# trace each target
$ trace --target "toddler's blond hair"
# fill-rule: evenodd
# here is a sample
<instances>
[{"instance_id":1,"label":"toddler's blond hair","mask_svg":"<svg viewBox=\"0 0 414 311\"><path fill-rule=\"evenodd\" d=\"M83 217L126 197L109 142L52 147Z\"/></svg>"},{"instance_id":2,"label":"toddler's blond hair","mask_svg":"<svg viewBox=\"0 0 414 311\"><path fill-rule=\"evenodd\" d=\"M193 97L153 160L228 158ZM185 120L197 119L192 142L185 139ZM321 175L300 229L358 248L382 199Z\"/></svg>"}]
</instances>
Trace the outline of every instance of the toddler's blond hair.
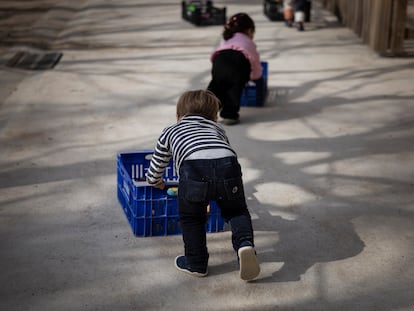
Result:
<instances>
[{"instance_id":1,"label":"toddler's blond hair","mask_svg":"<svg viewBox=\"0 0 414 311\"><path fill-rule=\"evenodd\" d=\"M177 103L176 110L178 120L179 119L188 114L196 114L201 115L213 121L217 121L217 116L219 109L220 105L220 101L211 91L205 90L194 90L192 91L188 91L182 94L179 99Z\"/></svg>"}]
</instances>

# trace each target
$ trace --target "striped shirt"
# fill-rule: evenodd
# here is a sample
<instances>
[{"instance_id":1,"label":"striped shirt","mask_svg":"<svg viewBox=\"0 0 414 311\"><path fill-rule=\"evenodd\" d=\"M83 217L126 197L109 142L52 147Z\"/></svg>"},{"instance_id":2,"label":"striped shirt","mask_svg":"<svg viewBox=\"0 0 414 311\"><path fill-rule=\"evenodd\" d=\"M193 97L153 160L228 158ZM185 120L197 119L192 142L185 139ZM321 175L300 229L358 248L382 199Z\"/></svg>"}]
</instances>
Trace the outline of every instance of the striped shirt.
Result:
<instances>
[{"instance_id":1,"label":"striped shirt","mask_svg":"<svg viewBox=\"0 0 414 311\"><path fill-rule=\"evenodd\" d=\"M216 122L199 115L191 114L193 115L187 115L182 118L175 124L168 127L163 130L159 138L146 175L148 184L158 184L162 179L163 174L172 156L177 172L178 172L183 161L190 158L198 158L196 154L202 154L204 159L210 159L227 156L236 156L236 154L230 145L223 127Z\"/></svg>"}]
</instances>

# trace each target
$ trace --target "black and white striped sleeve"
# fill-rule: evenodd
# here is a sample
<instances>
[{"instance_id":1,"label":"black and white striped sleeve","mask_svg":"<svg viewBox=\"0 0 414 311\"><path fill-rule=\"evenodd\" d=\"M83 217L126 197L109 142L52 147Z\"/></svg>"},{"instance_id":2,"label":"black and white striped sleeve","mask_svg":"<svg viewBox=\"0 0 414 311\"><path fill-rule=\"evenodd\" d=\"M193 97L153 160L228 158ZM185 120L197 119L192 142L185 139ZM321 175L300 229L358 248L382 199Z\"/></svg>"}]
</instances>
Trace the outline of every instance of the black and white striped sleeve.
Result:
<instances>
[{"instance_id":1,"label":"black and white striped sleeve","mask_svg":"<svg viewBox=\"0 0 414 311\"><path fill-rule=\"evenodd\" d=\"M150 165L147 171L146 176L147 182L152 185L158 184L162 181L162 177L165 170L172 156L171 150L169 146L168 137L168 129L165 129L159 138L157 144L150 162Z\"/></svg>"}]
</instances>

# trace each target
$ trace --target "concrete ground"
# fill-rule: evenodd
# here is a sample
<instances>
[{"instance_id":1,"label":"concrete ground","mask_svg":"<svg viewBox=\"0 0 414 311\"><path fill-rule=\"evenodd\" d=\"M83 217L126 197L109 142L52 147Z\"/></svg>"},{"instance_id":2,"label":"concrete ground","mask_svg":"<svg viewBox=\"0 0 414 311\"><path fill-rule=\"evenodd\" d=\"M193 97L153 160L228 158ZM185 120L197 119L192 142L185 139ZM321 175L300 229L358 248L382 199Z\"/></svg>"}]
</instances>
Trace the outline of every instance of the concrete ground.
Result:
<instances>
[{"instance_id":1,"label":"concrete ground","mask_svg":"<svg viewBox=\"0 0 414 311\"><path fill-rule=\"evenodd\" d=\"M161 129L175 121L175 103L181 93L190 89L205 88L210 78L209 55L220 39L221 25L198 28L182 20L180 2L171 0L151 1L59 0L11 1L1 1L0 40L0 224L0 310L210 310L214 311L319 310L414 310L414 62L412 58L381 58L374 53L351 31L340 26L334 17L314 2L311 22L303 33L287 28L281 22L270 22L263 14L262 0L216 1L215 6L227 6L228 16L243 10L254 18L257 28L255 39L263 60L269 63L269 93L264 108L242 107L241 124L225 128L243 166L245 188L255 230L257 249L262 271L257 281L247 283L239 279L236 259L231 247L229 231L207 234L210 257L209 276L199 280L174 269L173 259L183 251L181 236L135 238L116 198L116 156L119 151L152 149ZM30 71L9 68L3 65L16 51L42 48L63 52L63 58L53 70Z\"/></svg>"}]
</instances>

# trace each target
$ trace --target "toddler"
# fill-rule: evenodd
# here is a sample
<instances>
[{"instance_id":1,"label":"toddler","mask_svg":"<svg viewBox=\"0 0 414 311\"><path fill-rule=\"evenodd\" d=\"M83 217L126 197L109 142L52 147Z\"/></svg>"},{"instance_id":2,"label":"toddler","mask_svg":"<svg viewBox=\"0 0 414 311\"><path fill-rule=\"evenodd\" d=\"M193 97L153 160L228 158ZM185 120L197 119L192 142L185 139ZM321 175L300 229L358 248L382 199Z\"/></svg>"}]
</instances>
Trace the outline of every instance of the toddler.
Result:
<instances>
[{"instance_id":1,"label":"toddler","mask_svg":"<svg viewBox=\"0 0 414 311\"><path fill-rule=\"evenodd\" d=\"M184 245L184 254L175 258L175 267L179 270L198 277L202 277L208 275L208 264L209 254L207 250L205 224L206 226L207 207L210 201L216 201L222 216L230 225L232 233L232 245L239 259L240 273L241 279L248 281L257 277L260 271L259 265L254 247L253 232L251 217L247 207L244 193L241 168L234 150L230 145L223 127L216 122L220 104L219 99L209 91L203 90L187 91L179 98L176 109L177 123L167 127L163 130L159 138L146 175L147 181L152 186L163 189L165 185L162 176L164 171L172 157L179 175L178 198L179 217L181 226Z\"/></svg>"},{"instance_id":2,"label":"toddler","mask_svg":"<svg viewBox=\"0 0 414 311\"><path fill-rule=\"evenodd\" d=\"M239 123L239 113L241 96L246 83L250 80L255 80L260 78L262 74L262 67L260 61L260 57L253 39L255 31L255 25L253 20L245 13L238 13L231 17L226 24L222 35L223 39L218 47L212 54L210 58L212 62L212 79L208 86L208 90L212 91L219 99L221 103L221 107L220 115L224 124L231 125Z\"/></svg>"}]
</instances>

